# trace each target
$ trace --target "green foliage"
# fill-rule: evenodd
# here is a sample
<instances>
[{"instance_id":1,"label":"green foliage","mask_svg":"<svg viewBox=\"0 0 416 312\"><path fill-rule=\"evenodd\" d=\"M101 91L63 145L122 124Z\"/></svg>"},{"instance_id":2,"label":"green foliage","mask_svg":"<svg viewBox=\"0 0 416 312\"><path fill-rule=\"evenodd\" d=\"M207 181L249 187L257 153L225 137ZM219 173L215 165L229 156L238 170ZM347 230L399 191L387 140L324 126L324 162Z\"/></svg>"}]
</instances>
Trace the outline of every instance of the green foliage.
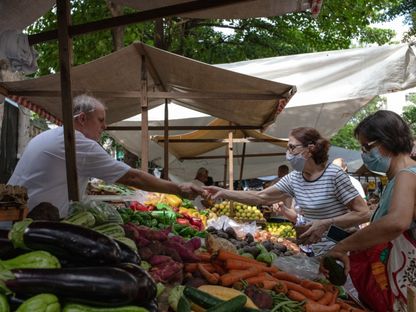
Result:
<instances>
[{"instance_id":1,"label":"green foliage","mask_svg":"<svg viewBox=\"0 0 416 312\"><path fill-rule=\"evenodd\" d=\"M405 16L405 23L410 26L409 30L404 36L402 41L407 42L414 42L416 38L416 0L401 0L399 1L395 1L395 4L390 7L386 10L386 14L391 20L397 16Z\"/></svg>"},{"instance_id":2,"label":"green foliage","mask_svg":"<svg viewBox=\"0 0 416 312\"><path fill-rule=\"evenodd\" d=\"M410 103L411 104L403 108L403 114L402 114L404 119L409 125L411 129L414 136L416 136L416 94L410 94L408 99Z\"/></svg>"},{"instance_id":3,"label":"green foliage","mask_svg":"<svg viewBox=\"0 0 416 312\"><path fill-rule=\"evenodd\" d=\"M342 128L332 137L330 141L332 145L349 149L355 150L359 150L360 146L358 142L354 137L354 130L358 123L368 116L380 109L386 101L386 99L381 97L376 97L367 104L367 105L363 107L348 121L346 125Z\"/></svg>"}]
</instances>

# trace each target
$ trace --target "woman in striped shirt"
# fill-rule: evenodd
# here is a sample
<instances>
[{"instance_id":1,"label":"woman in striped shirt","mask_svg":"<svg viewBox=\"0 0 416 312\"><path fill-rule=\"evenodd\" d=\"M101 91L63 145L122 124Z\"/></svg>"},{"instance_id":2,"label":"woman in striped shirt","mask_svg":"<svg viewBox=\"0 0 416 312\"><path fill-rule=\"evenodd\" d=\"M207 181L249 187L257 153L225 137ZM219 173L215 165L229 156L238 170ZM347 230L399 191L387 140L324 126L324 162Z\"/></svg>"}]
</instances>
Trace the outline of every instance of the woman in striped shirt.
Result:
<instances>
[{"instance_id":1,"label":"woman in striped shirt","mask_svg":"<svg viewBox=\"0 0 416 312\"><path fill-rule=\"evenodd\" d=\"M206 194L214 199L221 198L256 205L271 205L275 203L283 202L289 197L294 198L307 222L307 230L300 237L304 244L312 244L320 242L329 227L334 224L342 228L348 228L368 221L369 217L368 208L365 202L358 193L352 184L347 174L339 167L328 163L329 141L323 138L315 128L302 127L293 129L289 135L286 157L294 170L275 184L261 191L232 191L214 187L205 187ZM296 214L290 212L286 214L292 222L296 221ZM314 250L320 253L326 250Z\"/></svg>"}]
</instances>

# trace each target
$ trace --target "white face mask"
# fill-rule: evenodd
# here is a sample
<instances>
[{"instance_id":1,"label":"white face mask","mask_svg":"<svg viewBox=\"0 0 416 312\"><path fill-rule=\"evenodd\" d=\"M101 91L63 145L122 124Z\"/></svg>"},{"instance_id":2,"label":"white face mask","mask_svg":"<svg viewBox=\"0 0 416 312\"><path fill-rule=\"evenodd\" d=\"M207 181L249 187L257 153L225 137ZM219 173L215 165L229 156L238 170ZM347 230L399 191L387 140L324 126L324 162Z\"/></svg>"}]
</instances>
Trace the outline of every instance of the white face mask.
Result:
<instances>
[{"instance_id":1,"label":"white face mask","mask_svg":"<svg viewBox=\"0 0 416 312\"><path fill-rule=\"evenodd\" d=\"M286 153L286 158L289 162L293 169L297 171L302 172L304 168L306 160L302 155L301 153L300 153L296 155L291 154L288 150Z\"/></svg>"}]
</instances>

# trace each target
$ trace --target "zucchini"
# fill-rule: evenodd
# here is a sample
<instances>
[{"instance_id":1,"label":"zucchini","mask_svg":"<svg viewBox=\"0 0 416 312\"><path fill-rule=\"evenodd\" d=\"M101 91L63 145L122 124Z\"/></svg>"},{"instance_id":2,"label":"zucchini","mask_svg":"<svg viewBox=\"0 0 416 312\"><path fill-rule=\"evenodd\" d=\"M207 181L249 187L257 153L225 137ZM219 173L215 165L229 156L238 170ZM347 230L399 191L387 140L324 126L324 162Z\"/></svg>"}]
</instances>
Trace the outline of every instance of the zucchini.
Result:
<instances>
[{"instance_id":1,"label":"zucchini","mask_svg":"<svg viewBox=\"0 0 416 312\"><path fill-rule=\"evenodd\" d=\"M137 251L133 250L132 248L121 241L115 240L120 249L121 253L120 255L120 259L122 263L131 263L135 264L140 265L141 259Z\"/></svg>"},{"instance_id":2,"label":"zucchini","mask_svg":"<svg viewBox=\"0 0 416 312\"><path fill-rule=\"evenodd\" d=\"M117 237L119 238L115 238L117 242L119 241L127 245L136 252L138 252L137 246L135 242L131 239L127 237Z\"/></svg>"},{"instance_id":3,"label":"zucchini","mask_svg":"<svg viewBox=\"0 0 416 312\"><path fill-rule=\"evenodd\" d=\"M215 285L201 285L198 289L222 300L226 301L240 295L246 295L240 291L233 288L231 288ZM258 308L250 298L246 296L247 297L247 301L245 307L249 308L258 309Z\"/></svg>"},{"instance_id":4,"label":"zucchini","mask_svg":"<svg viewBox=\"0 0 416 312\"><path fill-rule=\"evenodd\" d=\"M34 250L44 250L49 252L60 259L62 258L69 261L93 265L109 265L116 264L121 262L121 252L119 246L114 240L107 236L90 229L68 223L45 221L32 221L29 218L14 224L9 234L12 241L15 247L22 247Z\"/></svg>"},{"instance_id":5,"label":"zucchini","mask_svg":"<svg viewBox=\"0 0 416 312\"><path fill-rule=\"evenodd\" d=\"M147 291L142 284L139 288L139 282L133 275L123 269L106 266L98 266L94 267L86 267L51 269L18 269L9 271L7 275L2 271L2 279L8 289L19 296L31 296L44 293L54 294L60 298L77 303L89 304L100 306L119 306L131 304L136 298L138 293Z\"/></svg>"},{"instance_id":6,"label":"zucchini","mask_svg":"<svg viewBox=\"0 0 416 312\"><path fill-rule=\"evenodd\" d=\"M191 306L189 302L186 298L186 297L182 295L178 301L177 312L191 312Z\"/></svg>"},{"instance_id":7,"label":"zucchini","mask_svg":"<svg viewBox=\"0 0 416 312\"><path fill-rule=\"evenodd\" d=\"M109 224L104 224L97 226L93 227L92 229L98 232L109 236L113 238L125 237L125 232L123 228L123 227L118 224L112 223L107 223Z\"/></svg>"},{"instance_id":8,"label":"zucchini","mask_svg":"<svg viewBox=\"0 0 416 312\"><path fill-rule=\"evenodd\" d=\"M89 212L85 211L81 212L79 212L72 215L65 219L63 222L69 223L89 228L95 227L94 226L96 222L94 215Z\"/></svg>"},{"instance_id":9,"label":"zucchini","mask_svg":"<svg viewBox=\"0 0 416 312\"><path fill-rule=\"evenodd\" d=\"M61 310L59 301L56 296L52 294L44 293L45 294L40 294L30 298L22 303L15 312L60 312Z\"/></svg>"},{"instance_id":10,"label":"zucchini","mask_svg":"<svg viewBox=\"0 0 416 312\"><path fill-rule=\"evenodd\" d=\"M323 266L329 271L328 275L328 279L333 285L340 286L344 285L346 283L347 277L345 274L343 266L342 266L336 262L335 258L329 256L325 256L323 260Z\"/></svg>"},{"instance_id":11,"label":"zucchini","mask_svg":"<svg viewBox=\"0 0 416 312\"><path fill-rule=\"evenodd\" d=\"M206 310L206 312L237 312L241 310L244 306L246 304L247 298L245 295L240 295L238 296L233 298L227 301L221 303L213 307Z\"/></svg>"},{"instance_id":12,"label":"zucchini","mask_svg":"<svg viewBox=\"0 0 416 312\"><path fill-rule=\"evenodd\" d=\"M0 270L7 270L23 268L60 268L61 266L59 260L48 252L40 250L36 251L33 251L16 257L12 259L1 261L0 259Z\"/></svg>"},{"instance_id":13,"label":"zucchini","mask_svg":"<svg viewBox=\"0 0 416 312\"><path fill-rule=\"evenodd\" d=\"M191 287L185 287L184 291L184 295L190 300L197 305L205 309L208 309L218 305L224 302L226 302L198 289ZM244 307L243 307L239 310L245 312L257 312L260 310L256 309Z\"/></svg>"},{"instance_id":14,"label":"zucchini","mask_svg":"<svg viewBox=\"0 0 416 312\"><path fill-rule=\"evenodd\" d=\"M9 304L6 296L5 295L0 293L0 311L3 312L9 312L10 310Z\"/></svg>"},{"instance_id":15,"label":"zucchini","mask_svg":"<svg viewBox=\"0 0 416 312\"><path fill-rule=\"evenodd\" d=\"M90 201L89 203L88 201L88 206L87 211L93 214L96 220L96 225L98 225L106 223L112 223L123 224L123 220L116 208L109 204L105 202L95 201Z\"/></svg>"},{"instance_id":16,"label":"zucchini","mask_svg":"<svg viewBox=\"0 0 416 312\"><path fill-rule=\"evenodd\" d=\"M72 304L66 304L62 312L147 312L148 310L142 307L134 306L125 306L108 308L106 307L96 307L85 305L78 304L74 304L70 303Z\"/></svg>"}]
</instances>

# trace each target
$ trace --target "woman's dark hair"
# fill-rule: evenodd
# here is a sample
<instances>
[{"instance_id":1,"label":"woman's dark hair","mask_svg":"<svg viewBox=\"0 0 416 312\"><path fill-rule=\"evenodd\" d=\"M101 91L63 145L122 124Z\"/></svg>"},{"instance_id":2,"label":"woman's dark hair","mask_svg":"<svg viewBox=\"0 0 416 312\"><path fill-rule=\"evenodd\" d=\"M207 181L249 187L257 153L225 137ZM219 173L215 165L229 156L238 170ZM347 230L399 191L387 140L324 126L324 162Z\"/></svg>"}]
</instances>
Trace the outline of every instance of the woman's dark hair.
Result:
<instances>
[{"instance_id":1,"label":"woman's dark hair","mask_svg":"<svg viewBox=\"0 0 416 312\"><path fill-rule=\"evenodd\" d=\"M397 114L391 111L384 110L380 110L362 120L357 126L354 131L354 136L358 139L360 135L365 137L369 141L377 141L383 145L384 147L395 155L402 153L410 153L413 146L413 140L410 129L406 122Z\"/></svg>"},{"instance_id":2,"label":"woman's dark hair","mask_svg":"<svg viewBox=\"0 0 416 312\"><path fill-rule=\"evenodd\" d=\"M321 164L327 162L328 158L328 153L330 145L329 141L321 136L321 135L316 129L308 127L300 127L291 130L290 135L297 139L304 147L308 147L308 145L313 145L310 151L314 160L316 164Z\"/></svg>"}]
</instances>

